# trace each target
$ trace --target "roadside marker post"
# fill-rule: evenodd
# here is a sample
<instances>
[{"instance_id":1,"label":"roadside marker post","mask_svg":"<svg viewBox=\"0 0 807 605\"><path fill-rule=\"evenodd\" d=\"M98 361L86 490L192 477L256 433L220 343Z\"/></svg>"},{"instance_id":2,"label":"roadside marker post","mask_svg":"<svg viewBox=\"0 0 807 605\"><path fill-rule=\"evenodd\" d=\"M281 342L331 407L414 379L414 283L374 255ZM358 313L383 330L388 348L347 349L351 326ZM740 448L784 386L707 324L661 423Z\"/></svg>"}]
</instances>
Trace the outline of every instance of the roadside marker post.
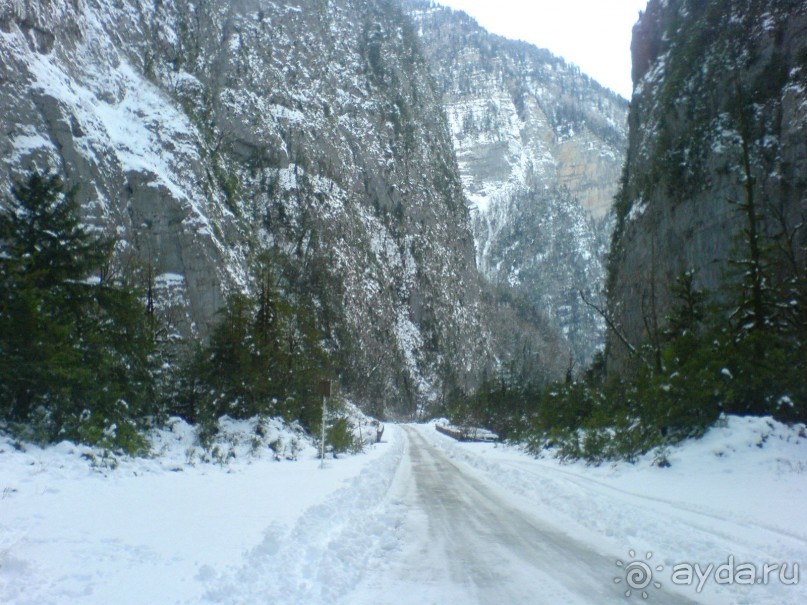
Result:
<instances>
[{"instance_id":1,"label":"roadside marker post","mask_svg":"<svg viewBox=\"0 0 807 605\"><path fill-rule=\"evenodd\" d=\"M322 397L322 413L321 436L321 460L320 469L324 468L325 450L325 433L326 419L327 403L326 405L327 398L331 396L331 381L327 380L322 380L319 384L319 393Z\"/></svg>"}]
</instances>

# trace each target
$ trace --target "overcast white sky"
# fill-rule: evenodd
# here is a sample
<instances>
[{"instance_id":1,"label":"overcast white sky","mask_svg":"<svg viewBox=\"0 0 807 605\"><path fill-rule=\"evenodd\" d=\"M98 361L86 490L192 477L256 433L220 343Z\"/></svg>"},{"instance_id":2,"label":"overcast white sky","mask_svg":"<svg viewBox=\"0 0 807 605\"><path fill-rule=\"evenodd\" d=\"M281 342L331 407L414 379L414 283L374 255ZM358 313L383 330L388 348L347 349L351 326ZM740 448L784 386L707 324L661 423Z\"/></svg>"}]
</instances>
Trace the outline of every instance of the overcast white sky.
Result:
<instances>
[{"instance_id":1,"label":"overcast white sky","mask_svg":"<svg viewBox=\"0 0 807 605\"><path fill-rule=\"evenodd\" d=\"M632 27L638 19L639 11L646 7L648 0L437 0L440 4L464 11L476 19L485 28L492 32L509 38L523 40L547 49L580 67L583 72L630 100L632 88L631 79L630 43Z\"/></svg>"}]
</instances>

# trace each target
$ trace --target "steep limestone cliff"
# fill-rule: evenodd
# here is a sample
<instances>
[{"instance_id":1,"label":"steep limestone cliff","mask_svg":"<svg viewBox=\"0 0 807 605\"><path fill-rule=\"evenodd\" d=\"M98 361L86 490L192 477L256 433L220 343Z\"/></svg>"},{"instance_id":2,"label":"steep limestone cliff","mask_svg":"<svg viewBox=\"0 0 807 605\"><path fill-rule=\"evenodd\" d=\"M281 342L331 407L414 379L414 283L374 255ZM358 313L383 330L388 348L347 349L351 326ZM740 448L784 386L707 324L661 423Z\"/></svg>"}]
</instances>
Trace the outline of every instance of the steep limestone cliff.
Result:
<instances>
[{"instance_id":1,"label":"steep limestone cliff","mask_svg":"<svg viewBox=\"0 0 807 605\"><path fill-rule=\"evenodd\" d=\"M440 96L409 21L393 1L308 0L293 4L256 0L16 0L0 4L0 128L0 186L4 192L31 167L60 171L70 185L77 184L86 220L118 238L120 258L132 257L149 266L155 276L157 302L175 329L186 336L204 338L228 292L250 288L249 267L257 249L271 249L299 296L313 297L330 348L339 356L342 384L362 401L379 403L392 413L409 413L434 403L445 388L470 388L482 372L509 356L492 339L475 266L473 238Z\"/></svg>"},{"instance_id":2,"label":"steep limestone cliff","mask_svg":"<svg viewBox=\"0 0 807 605\"><path fill-rule=\"evenodd\" d=\"M623 186L617 202L617 222L609 270L609 309L624 337L634 345L648 339L648 327L662 322L671 302L670 286L681 272L695 270L697 287L719 292L725 285L731 258L737 258L738 236L748 224L738 206L746 201L749 175L763 236L769 242L782 233L790 234L797 262L804 266L807 232L799 227L807 213L807 5L794 0L750 1L651 0L635 29L632 43L634 92L629 119L629 147ZM609 346L615 370L624 365L627 350L613 335Z\"/></svg>"},{"instance_id":3,"label":"steep limestone cliff","mask_svg":"<svg viewBox=\"0 0 807 605\"><path fill-rule=\"evenodd\" d=\"M426 53L436 73L446 109L465 193L471 204L479 267L489 281L513 290L541 310L566 337L566 346L578 362L585 363L602 342L603 328L600 318L579 299L579 289L599 292L604 280L603 256L613 223L608 219L618 184L626 146L627 102L545 50L490 34L465 14L419 0L409 0L404 4L416 23Z\"/></svg>"}]
</instances>

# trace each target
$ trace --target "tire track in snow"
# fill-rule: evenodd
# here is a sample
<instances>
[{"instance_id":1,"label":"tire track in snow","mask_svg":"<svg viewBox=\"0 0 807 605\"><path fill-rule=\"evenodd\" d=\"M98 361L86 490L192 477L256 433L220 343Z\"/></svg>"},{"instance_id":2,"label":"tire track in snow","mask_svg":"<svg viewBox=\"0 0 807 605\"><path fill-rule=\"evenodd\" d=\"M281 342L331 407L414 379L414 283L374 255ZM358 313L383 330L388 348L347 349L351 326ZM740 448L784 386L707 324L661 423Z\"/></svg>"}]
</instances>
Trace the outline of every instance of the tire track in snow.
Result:
<instances>
[{"instance_id":1,"label":"tire track in snow","mask_svg":"<svg viewBox=\"0 0 807 605\"><path fill-rule=\"evenodd\" d=\"M526 469L531 463L496 460L471 451L427 426L414 429L425 439L452 459L468 465L487 480L531 502L536 516L555 526L564 527L573 535L624 556L630 547L642 553L651 551L666 568L668 587L670 569L677 563L687 562L718 565L726 562L729 553L738 561L764 562L797 562L804 568L807 545L802 537L754 523L746 524L743 520L690 508L664 499L635 494L565 470L543 466ZM774 582L764 587L766 592L752 591L741 585L716 586L707 582L704 592L696 595L693 587L675 587L707 603L770 605L801 602L804 594L800 587L784 586Z\"/></svg>"},{"instance_id":2,"label":"tire track in snow","mask_svg":"<svg viewBox=\"0 0 807 605\"><path fill-rule=\"evenodd\" d=\"M543 522L504 491L482 481L466 467L450 460L444 451L429 442L416 428L405 427L410 444L411 475L405 478L408 485L407 504L410 510L404 534L407 539L400 553L388 566L384 573L368 577L343 603L353 605L421 605L451 602L472 605L527 605L587 605L626 602L625 587L614 583L613 579L618 573L614 559L602 554L587 544L569 537L562 529ZM669 591L653 594L654 602L661 604L682 604L693 602Z\"/></svg>"}]
</instances>

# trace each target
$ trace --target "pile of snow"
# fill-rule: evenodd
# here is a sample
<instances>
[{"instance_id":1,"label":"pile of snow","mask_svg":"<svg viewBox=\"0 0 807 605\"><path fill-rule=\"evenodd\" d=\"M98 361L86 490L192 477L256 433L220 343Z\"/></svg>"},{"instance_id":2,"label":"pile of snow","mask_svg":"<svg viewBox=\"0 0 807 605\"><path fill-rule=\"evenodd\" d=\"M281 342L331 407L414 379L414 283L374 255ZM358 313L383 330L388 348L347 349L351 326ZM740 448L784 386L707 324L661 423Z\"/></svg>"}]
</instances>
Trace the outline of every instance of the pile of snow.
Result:
<instances>
[{"instance_id":1,"label":"pile of snow","mask_svg":"<svg viewBox=\"0 0 807 605\"><path fill-rule=\"evenodd\" d=\"M200 443L195 429L180 418L171 418L165 428L153 431L150 438L153 459L169 470L181 471L184 465L215 463L222 465L229 465L243 461L248 463L267 458L292 461L297 460L298 456L313 447L306 432L297 424L289 425L277 418L255 418L248 420L234 420L225 416L219 420L216 433L210 436L209 443Z\"/></svg>"},{"instance_id":2,"label":"pile of snow","mask_svg":"<svg viewBox=\"0 0 807 605\"><path fill-rule=\"evenodd\" d=\"M327 459L321 469L317 448L300 429L277 420L221 421L219 431L204 448L198 442L195 429L179 419L172 419L166 428L152 434L152 457L133 458L66 442L41 449L0 434L0 603L12 605L117 605L167 603L316 603L350 588L351 579L384 544L396 524L394 507L386 506L387 488L403 454L403 439L395 427L387 427L382 444L367 444L363 455ZM362 420L368 433L371 421L347 409L356 429Z\"/></svg>"},{"instance_id":3,"label":"pile of snow","mask_svg":"<svg viewBox=\"0 0 807 605\"><path fill-rule=\"evenodd\" d=\"M433 430L420 432L454 459L473 468L481 478L527 500L535 515L603 552L621 553L623 560L629 560L631 550L641 558L652 552L652 563L665 566L664 591L674 591L703 603L737 603L774 604L807 602L807 580L800 579L807 569L807 430L804 425L787 426L767 417L729 417L698 440L686 441L662 453L668 464L658 465L659 453L648 455L633 464L621 463L592 467L580 462L565 464L550 457L535 459L516 447L499 444L459 443ZM751 563L761 570L764 564L779 566L767 585L751 586L716 582L712 574L696 592L697 585L672 585L671 570L678 564L700 565L703 570L729 562L730 556L736 564ZM797 563L800 571L799 585L785 585L778 580L779 568L787 563L786 578L792 578Z\"/></svg>"},{"instance_id":4,"label":"pile of snow","mask_svg":"<svg viewBox=\"0 0 807 605\"><path fill-rule=\"evenodd\" d=\"M361 445L361 449L364 450L379 442L383 437L385 429L385 424L374 418L367 416L357 405L350 401L345 401L341 407L333 410L333 417L344 417L348 420L349 426L356 443Z\"/></svg>"},{"instance_id":5,"label":"pile of snow","mask_svg":"<svg viewBox=\"0 0 807 605\"><path fill-rule=\"evenodd\" d=\"M293 526L273 524L265 531L262 542L243 555L239 564L220 573L206 567L199 572L209 587L204 598L216 603L238 604L273 603L288 605L309 605L333 603L349 594L368 569L383 565L387 553L398 549L401 543L400 531L407 513L402 500L393 497L390 489L404 452L404 440L399 429L395 427L389 444L385 448L386 454L364 468L361 474L346 482L345 486L306 511Z\"/></svg>"}]
</instances>

